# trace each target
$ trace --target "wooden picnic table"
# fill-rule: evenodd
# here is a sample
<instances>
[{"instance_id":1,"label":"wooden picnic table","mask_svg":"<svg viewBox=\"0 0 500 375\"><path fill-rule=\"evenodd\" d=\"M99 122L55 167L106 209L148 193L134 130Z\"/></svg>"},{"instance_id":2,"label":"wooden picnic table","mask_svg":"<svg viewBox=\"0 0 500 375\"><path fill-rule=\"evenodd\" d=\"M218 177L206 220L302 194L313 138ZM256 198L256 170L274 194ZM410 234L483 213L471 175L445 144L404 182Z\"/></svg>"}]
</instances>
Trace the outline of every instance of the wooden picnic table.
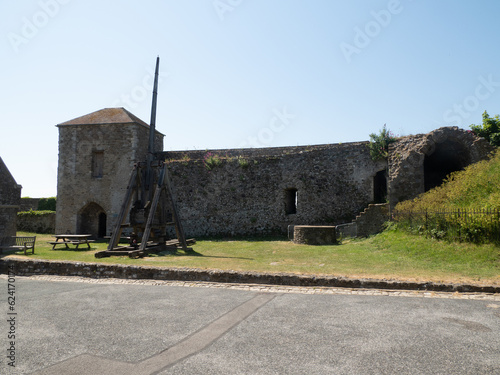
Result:
<instances>
[{"instance_id":1,"label":"wooden picnic table","mask_svg":"<svg viewBox=\"0 0 500 375\"><path fill-rule=\"evenodd\" d=\"M75 248L78 249L79 245L86 244L90 250L90 243L95 241L94 240L90 240L91 234L59 234L54 236L56 240L48 243L53 245L53 251L58 244L64 245L68 249L70 248L69 245L75 245Z\"/></svg>"}]
</instances>

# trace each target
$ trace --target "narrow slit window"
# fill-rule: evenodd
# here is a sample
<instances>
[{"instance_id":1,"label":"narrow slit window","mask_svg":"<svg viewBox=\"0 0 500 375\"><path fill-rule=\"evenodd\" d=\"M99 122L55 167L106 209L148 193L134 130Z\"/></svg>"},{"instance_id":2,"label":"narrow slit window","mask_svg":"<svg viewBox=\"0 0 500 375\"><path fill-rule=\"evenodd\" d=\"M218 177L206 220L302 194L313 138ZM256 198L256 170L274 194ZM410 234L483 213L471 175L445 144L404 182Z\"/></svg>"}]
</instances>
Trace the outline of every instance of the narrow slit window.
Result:
<instances>
[{"instance_id":1,"label":"narrow slit window","mask_svg":"<svg viewBox=\"0 0 500 375\"><path fill-rule=\"evenodd\" d=\"M297 210L297 189L293 188L291 188L285 190L285 214L288 215L292 214L296 214Z\"/></svg>"},{"instance_id":2,"label":"narrow slit window","mask_svg":"<svg viewBox=\"0 0 500 375\"><path fill-rule=\"evenodd\" d=\"M92 177L96 178L100 178L103 176L104 156L104 152L102 151L94 151L92 155Z\"/></svg>"}]
</instances>

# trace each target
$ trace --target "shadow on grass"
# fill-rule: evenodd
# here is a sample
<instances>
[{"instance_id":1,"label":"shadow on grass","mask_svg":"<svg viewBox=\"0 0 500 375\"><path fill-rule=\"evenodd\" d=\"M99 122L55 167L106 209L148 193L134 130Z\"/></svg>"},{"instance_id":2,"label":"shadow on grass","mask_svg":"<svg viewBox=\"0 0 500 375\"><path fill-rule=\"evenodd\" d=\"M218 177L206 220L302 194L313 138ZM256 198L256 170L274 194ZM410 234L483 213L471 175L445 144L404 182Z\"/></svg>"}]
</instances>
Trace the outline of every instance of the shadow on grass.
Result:
<instances>
[{"instance_id":1,"label":"shadow on grass","mask_svg":"<svg viewBox=\"0 0 500 375\"><path fill-rule=\"evenodd\" d=\"M225 259L232 259L251 260L255 260L252 258L239 257L223 256L219 256L205 255L201 253L197 252L193 250L187 251L180 251L167 250L153 254L150 254L150 256L159 256L157 257L166 256L180 256L178 257L191 256L208 258Z\"/></svg>"},{"instance_id":2,"label":"shadow on grass","mask_svg":"<svg viewBox=\"0 0 500 375\"><path fill-rule=\"evenodd\" d=\"M24 252L23 250L19 251L20 250L15 251L3 250L3 251L0 255L0 259L4 258L11 255L20 255L25 256ZM30 253L26 254L26 256L34 255ZM37 253L33 254L36 255L36 254Z\"/></svg>"},{"instance_id":3,"label":"shadow on grass","mask_svg":"<svg viewBox=\"0 0 500 375\"><path fill-rule=\"evenodd\" d=\"M83 247L75 248L76 247L64 248L63 247L52 249L51 247L50 251L60 251L79 252L83 252L88 251L99 250L95 247L88 248L87 246Z\"/></svg>"},{"instance_id":4,"label":"shadow on grass","mask_svg":"<svg viewBox=\"0 0 500 375\"><path fill-rule=\"evenodd\" d=\"M264 235L262 236L251 236L247 237L243 236L223 236L201 237L197 238L197 241L224 242L235 242L239 241L252 242L262 242L285 241L289 241L288 236L280 235Z\"/></svg>"}]
</instances>

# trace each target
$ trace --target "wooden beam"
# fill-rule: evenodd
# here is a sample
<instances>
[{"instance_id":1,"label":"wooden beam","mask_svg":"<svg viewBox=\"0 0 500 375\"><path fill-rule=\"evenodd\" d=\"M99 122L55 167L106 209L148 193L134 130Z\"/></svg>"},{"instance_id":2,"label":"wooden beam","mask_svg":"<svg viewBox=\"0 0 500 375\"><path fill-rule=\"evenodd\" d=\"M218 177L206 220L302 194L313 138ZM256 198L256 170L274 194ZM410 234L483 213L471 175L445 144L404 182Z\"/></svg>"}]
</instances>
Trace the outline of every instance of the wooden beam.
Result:
<instances>
[{"instance_id":1,"label":"wooden beam","mask_svg":"<svg viewBox=\"0 0 500 375\"><path fill-rule=\"evenodd\" d=\"M176 207L175 200L173 196L173 192L167 166L167 164L163 162L164 182L167 192L170 200L172 211L177 237L183 250L188 251L188 249L182 224Z\"/></svg>"},{"instance_id":2,"label":"wooden beam","mask_svg":"<svg viewBox=\"0 0 500 375\"><path fill-rule=\"evenodd\" d=\"M137 166L135 166L131 174L127 188L125 198L120 210L115 227L115 229L112 234L110 241L108 245L108 250L112 250L113 248L117 246L121 236L122 229L122 225L126 218L127 213L129 212L133 194L135 191L137 186L136 181L138 170Z\"/></svg>"}]
</instances>

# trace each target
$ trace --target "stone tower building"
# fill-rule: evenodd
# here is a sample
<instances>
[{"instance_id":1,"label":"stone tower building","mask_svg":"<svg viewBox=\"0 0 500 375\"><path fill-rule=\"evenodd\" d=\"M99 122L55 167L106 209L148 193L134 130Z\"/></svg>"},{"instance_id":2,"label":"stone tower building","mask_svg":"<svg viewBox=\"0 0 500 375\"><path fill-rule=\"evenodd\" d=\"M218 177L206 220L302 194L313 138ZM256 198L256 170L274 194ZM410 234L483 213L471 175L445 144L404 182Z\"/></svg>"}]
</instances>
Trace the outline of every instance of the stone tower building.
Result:
<instances>
[{"instance_id":1,"label":"stone tower building","mask_svg":"<svg viewBox=\"0 0 500 375\"><path fill-rule=\"evenodd\" d=\"M110 234L114 227L122 202L129 178L135 162L146 160L149 137L149 125L123 108L106 108L57 125L59 132L59 153L57 195L56 233L89 233L96 237L102 237ZM163 150L163 134L156 131L155 150Z\"/></svg>"},{"instance_id":2,"label":"stone tower building","mask_svg":"<svg viewBox=\"0 0 500 375\"><path fill-rule=\"evenodd\" d=\"M20 207L21 193L21 185L18 185L1 158L0 159L0 241L2 237L16 236L16 223L17 213Z\"/></svg>"}]
</instances>

